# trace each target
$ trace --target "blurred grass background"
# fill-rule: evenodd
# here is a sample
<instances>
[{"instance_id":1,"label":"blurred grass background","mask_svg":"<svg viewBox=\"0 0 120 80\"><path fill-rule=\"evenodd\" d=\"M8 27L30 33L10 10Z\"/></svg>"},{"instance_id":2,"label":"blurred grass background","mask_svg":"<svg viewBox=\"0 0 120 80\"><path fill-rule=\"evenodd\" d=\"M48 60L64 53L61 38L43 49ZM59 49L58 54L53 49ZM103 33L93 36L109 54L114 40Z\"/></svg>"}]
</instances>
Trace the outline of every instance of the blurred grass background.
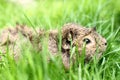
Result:
<instances>
[{"instance_id":1,"label":"blurred grass background","mask_svg":"<svg viewBox=\"0 0 120 80\"><path fill-rule=\"evenodd\" d=\"M119 80L120 78L120 26L120 10L119 6L120 2L119 0L33 0L34 2L28 4L22 5L16 0L17 1L9 0L0 0L0 27L1 29L5 27L11 26L15 26L17 22L21 24L25 24L29 26L33 26L43 28L47 30L52 29L60 29L64 23L72 22L77 23L87 27L92 27L96 26L98 32L106 38L108 43L107 49L104 53L100 61L95 60L95 61L90 63L83 66L80 66L81 64L79 63L79 67L76 67L68 71L64 70L61 60L61 58L53 58L53 59L49 64L46 59L46 55L50 52L47 50L45 44L42 53L41 51L42 55L36 54L35 55L36 52L34 51L30 52L27 48L29 47L23 47L23 53L25 53L25 57L16 64L11 58L7 57L6 56L4 60L0 61L0 80ZM34 53L34 54L30 54L30 53ZM45 41L42 42L45 43Z\"/></svg>"}]
</instances>

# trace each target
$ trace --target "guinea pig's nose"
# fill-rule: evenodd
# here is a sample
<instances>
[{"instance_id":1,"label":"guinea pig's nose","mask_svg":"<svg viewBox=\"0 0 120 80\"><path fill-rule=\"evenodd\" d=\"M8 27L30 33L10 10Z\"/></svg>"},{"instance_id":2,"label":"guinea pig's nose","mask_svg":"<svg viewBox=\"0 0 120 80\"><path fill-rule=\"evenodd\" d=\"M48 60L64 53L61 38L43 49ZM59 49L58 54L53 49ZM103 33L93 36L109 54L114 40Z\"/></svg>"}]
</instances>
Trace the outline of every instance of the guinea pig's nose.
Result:
<instances>
[{"instance_id":1,"label":"guinea pig's nose","mask_svg":"<svg viewBox=\"0 0 120 80\"><path fill-rule=\"evenodd\" d=\"M106 41L105 46L107 46L107 42Z\"/></svg>"},{"instance_id":2,"label":"guinea pig's nose","mask_svg":"<svg viewBox=\"0 0 120 80\"><path fill-rule=\"evenodd\" d=\"M103 45L107 46L107 42L105 38L103 38L102 42L103 40Z\"/></svg>"}]
</instances>

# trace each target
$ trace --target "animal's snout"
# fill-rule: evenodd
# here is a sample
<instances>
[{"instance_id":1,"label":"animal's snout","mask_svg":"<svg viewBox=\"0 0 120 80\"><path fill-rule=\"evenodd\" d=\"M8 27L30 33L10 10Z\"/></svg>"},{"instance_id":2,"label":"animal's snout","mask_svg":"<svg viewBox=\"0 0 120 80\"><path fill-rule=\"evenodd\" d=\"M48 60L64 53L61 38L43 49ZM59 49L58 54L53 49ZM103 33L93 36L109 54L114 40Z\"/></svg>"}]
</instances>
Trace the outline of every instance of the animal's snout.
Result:
<instances>
[{"instance_id":1,"label":"animal's snout","mask_svg":"<svg viewBox=\"0 0 120 80\"><path fill-rule=\"evenodd\" d=\"M103 46L107 46L107 42L106 41L102 43Z\"/></svg>"},{"instance_id":2,"label":"animal's snout","mask_svg":"<svg viewBox=\"0 0 120 80\"><path fill-rule=\"evenodd\" d=\"M107 42L103 45L107 46Z\"/></svg>"},{"instance_id":3,"label":"animal's snout","mask_svg":"<svg viewBox=\"0 0 120 80\"><path fill-rule=\"evenodd\" d=\"M107 46L107 42L106 39L103 38L103 44L101 45Z\"/></svg>"}]
</instances>

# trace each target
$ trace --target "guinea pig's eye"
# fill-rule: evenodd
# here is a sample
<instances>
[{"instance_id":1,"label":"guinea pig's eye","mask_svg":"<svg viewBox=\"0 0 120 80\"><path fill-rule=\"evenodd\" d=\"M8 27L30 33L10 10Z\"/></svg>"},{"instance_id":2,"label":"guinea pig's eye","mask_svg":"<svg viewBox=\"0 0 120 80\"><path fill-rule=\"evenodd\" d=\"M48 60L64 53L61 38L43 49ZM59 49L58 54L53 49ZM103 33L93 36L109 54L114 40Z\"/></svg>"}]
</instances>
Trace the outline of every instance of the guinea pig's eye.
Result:
<instances>
[{"instance_id":1,"label":"guinea pig's eye","mask_svg":"<svg viewBox=\"0 0 120 80\"><path fill-rule=\"evenodd\" d=\"M82 41L85 42L87 44L89 44L91 42L90 39L86 38Z\"/></svg>"}]
</instances>

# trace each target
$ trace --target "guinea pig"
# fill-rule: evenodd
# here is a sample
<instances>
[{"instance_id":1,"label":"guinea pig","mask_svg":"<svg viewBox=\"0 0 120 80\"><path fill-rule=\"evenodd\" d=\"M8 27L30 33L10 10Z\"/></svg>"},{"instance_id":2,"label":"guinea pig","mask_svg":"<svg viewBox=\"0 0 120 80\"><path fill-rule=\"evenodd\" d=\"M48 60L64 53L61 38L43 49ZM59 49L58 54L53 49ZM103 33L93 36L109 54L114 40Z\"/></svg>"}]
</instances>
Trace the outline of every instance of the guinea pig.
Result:
<instances>
[{"instance_id":1,"label":"guinea pig","mask_svg":"<svg viewBox=\"0 0 120 80\"><path fill-rule=\"evenodd\" d=\"M101 36L101 35L97 33L95 28L86 28L81 26L77 24L72 23L68 23L63 26L61 30L61 49L62 61L66 69L69 69L70 65L70 50L74 47L78 47L78 52L79 56L81 56L83 47L85 47L85 58L85 62L88 62L95 54L97 55L96 57L99 58L106 49L107 45L107 43L106 39ZM40 38L46 38L47 33L48 35L48 42L47 40L48 45L48 49L53 56L57 55L59 50L58 47L60 39L58 38L60 33L59 32L58 30L44 31L40 29L37 29L33 30L32 28L22 25L17 24L16 27L3 29L3 30L0 35L0 49L1 53L6 53L6 46L9 46L9 50L12 52L13 52L15 60L16 58L17 60L21 52L20 48L20 44L28 43L32 44L33 48L37 48L38 51L41 51L43 46L41 44ZM73 56L73 60L74 59L77 57ZM98 53L97 54L96 53L98 50ZM22 39L21 37L22 35ZM85 46L84 45L85 43ZM74 61L73 62L74 64Z\"/></svg>"}]
</instances>

